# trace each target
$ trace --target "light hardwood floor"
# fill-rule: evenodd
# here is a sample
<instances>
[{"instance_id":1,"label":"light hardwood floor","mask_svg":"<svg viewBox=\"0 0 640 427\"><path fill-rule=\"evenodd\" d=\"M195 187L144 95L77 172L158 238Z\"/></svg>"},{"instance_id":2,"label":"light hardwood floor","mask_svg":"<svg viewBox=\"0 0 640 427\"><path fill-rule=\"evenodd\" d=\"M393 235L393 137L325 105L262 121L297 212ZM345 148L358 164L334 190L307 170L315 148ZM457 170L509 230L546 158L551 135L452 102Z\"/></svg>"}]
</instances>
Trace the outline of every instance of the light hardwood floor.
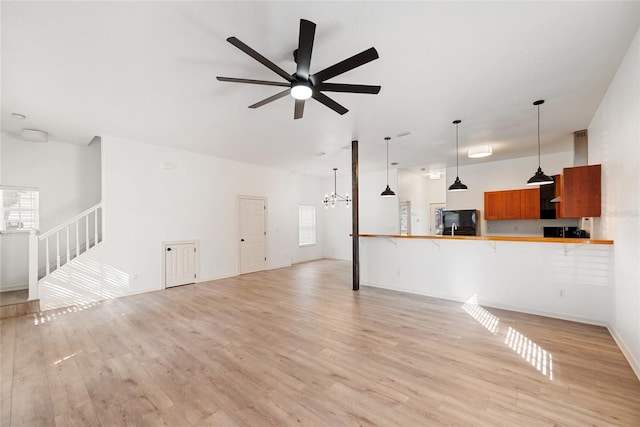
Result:
<instances>
[{"instance_id":1,"label":"light hardwood floor","mask_svg":"<svg viewBox=\"0 0 640 427\"><path fill-rule=\"evenodd\" d=\"M587 426L640 426L640 383L605 328L545 318L379 289L363 287L359 293L351 291L350 263L323 260L275 270L96 303L90 306L1 320L1 425L166 426L216 425L225 426L301 425L318 426L367 425L394 426Z\"/></svg>"}]
</instances>

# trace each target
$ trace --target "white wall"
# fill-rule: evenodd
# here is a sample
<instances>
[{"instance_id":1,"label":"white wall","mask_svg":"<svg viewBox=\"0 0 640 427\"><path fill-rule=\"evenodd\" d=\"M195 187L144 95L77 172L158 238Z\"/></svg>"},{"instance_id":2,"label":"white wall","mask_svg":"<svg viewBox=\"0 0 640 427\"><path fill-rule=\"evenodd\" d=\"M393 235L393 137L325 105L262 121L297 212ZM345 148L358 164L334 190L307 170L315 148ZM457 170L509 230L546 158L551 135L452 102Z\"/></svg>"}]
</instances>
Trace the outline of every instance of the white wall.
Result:
<instances>
[{"instance_id":1,"label":"white wall","mask_svg":"<svg viewBox=\"0 0 640 427\"><path fill-rule=\"evenodd\" d=\"M39 188L40 216L40 231L46 231L101 201L100 168L100 143L93 143L87 146L81 146L51 141L47 143L34 143L3 133L0 145L0 159L1 167L0 184L5 185L35 187ZM1 257L0 289L9 289L26 288L28 283L28 233L5 234L0 237Z\"/></svg>"},{"instance_id":2,"label":"white wall","mask_svg":"<svg viewBox=\"0 0 640 427\"><path fill-rule=\"evenodd\" d=\"M400 227L399 218L399 197L384 198L379 195L386 188L387 172L383 171L368 172L359 174L359 233L364 234L399 234ZM347 209L341 204L318 213L325 218L325 249L324 256L328 258L347 260L352 260L352 241L349 235L352 231L352 222L351 209ZM351 194L351 177L350 173L337 176L337 192L342 195L346 193ZM389 186L398 195L398 169L389 169ZM323 180L323 195L332 191L334 186L333 177Z\"/></svg>"},{"instance_id":3,"label":"white wall","mask_svg":"<svg viewBox=\"0 0 640 427\"><path fill-rule=\"evenodd\" d=\"M574 219L548 220L489 221L484 221L484 192L527 188L526 182L534 173L537 168L538 162L537 156L500 161L488 162L462 166L460 170L460 180L469 187L468 191L462 192L447 192L447 209L479 209L482 220L480 224L482 235L543 236L542 226L577 226L578 220ZM573 166L573 151L541 155L541 165L544 172L551 176L562 173L563 168ZM455 177L455 168L448 168L446 176Z\"/></svg>"},{"instance_id":4,"label":"white wall","mask_svg":"<svg viewBox=\"0 0 640 427\"><path fill-rule=\"evenodd\" d=\"M603 215L595 223L594 234L598 237L607 237L614 239L615 273L615 282L613 290L613 309L610 321L610 330L640 378L640 192L639 188L640 178L640 33L638 31L589 127L589 164L602 163L602 185Z\"/></svg>"},{"instance_id":5,"label":"white wall","mask_svg":"<svg viewBox=\"0 0 640 427\"><path fill-rule=\"evenodd\" d=\"M432 230L433 226L430 210L431 203L446 203L446 179L443 173L439 179L433 180L422 175L406 171L398 171L398 196L401 201L411 201L411 235L428 235L433 234Z\"/></svg>"},{"instance_id":6,"label":"white wall","mask_svg":"<svg viewBox=\"0 0 640 427\"><path fill-rule=\"evenodd\" d=\"M322 238L314 248L298 248L298 203L313 203L319 208L321 200L320 180L298 176L286 171L256 166L139 142L104 136L102 161L104 217L104 242L58 275L54 273L40 290L41 306L50 308L67 304L73 299L87 302L114 296L133 294L162 288L162 241L200 240L200 281L236 275L238 271L238 195L267 197L267 269L288 266L293 262L318 258L323 254ZM318 229L323 230L322 216L318 215ZM161 163L169 163L172 169L161 169ZM91 281L85 280L91 272Z\"/></svg>"}]
</instances>

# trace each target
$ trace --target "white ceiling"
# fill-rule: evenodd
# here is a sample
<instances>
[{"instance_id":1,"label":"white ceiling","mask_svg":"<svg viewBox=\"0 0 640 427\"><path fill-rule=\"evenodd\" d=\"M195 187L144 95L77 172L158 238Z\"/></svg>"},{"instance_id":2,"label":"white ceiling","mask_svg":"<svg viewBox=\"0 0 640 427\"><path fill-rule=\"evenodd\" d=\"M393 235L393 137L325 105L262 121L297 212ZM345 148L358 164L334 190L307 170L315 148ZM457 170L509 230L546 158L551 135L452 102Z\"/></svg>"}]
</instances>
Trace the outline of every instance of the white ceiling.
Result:
<instances>
[{"instance_id":1,"label":"white ceiling","mask_svg":"<svg viewBox=\"0 0 640 427\"><path fill-rule=\"evenodd\" d=\"M541 108L542 153L571 149L572 132L587 127L640 24L640 2L116 2L1 2L2 131L14 134L27 127L45 130L57 141L86 145L96 135L111 135L313 175L330 176L334 165L346 173L350 166L350 152L342 148L355 138L360 141L361 170L384 169L385 136L391 136L390 161L405 169L430 171L455 164L455 128L451 120L460 119L460 165L536 154L536 98L547 100ZM377 49L381 58L331 80L335 82L382 85L380 95L328 94L351 111L342 116L313 100L307 101L303 120L293 120L293 98L286 97L255 110L246 107L277 92L282 88L217 82L216 75L280 81L280 77L225 41L228 36L235 36L289 72L296 70L291 52L296 48L300 17L318 24L311 66L313 73L372 46ZM466 159L466 147L484 143L493 144L494 156L487 159ZM10 118L12 112L26 114L26 121Z\"/></svg>"}]
</instances>

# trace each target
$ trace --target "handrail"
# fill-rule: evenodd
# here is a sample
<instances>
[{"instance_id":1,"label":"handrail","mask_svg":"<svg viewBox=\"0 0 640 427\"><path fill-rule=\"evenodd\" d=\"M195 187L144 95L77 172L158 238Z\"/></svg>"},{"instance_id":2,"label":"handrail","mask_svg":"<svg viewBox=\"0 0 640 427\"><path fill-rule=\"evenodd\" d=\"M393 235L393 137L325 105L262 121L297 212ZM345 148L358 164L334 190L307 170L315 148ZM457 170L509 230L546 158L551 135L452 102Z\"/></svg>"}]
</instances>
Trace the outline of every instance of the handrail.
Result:
<instances>
[{"instance_id":1,"label":"handrail","mask_svg":"<svg viewBox=\"0 0 640 427\"><path fill-rule=\"evenodd\" d=\"M44 262L45 274L42 279L87 251L101 242L102 228L101 218L102 214L102 202L101 202L48 231L38 236L38 230L31 230L29 237L29 300L38 299L39 269L39 254L42 241L44 243ZM52 260L50 250L50 239L55 255ZM93 214L92 227L89 220ZM82 229L80 222L84 222ZM81 244L81 237L83 246Z\"/></svg>"},{"instance_id":2,"label":"handrail","mask_svg":"<svg viewBox=\"0 0 640 427\"><path fill-rule=\"evenodd\" d=\"M90 208L70 219L50 230L45 233L39 235L39 240L43 240L68 226L82 218L88 215L94 211L102 207L102 202L101 202Z\"/></svg>"}]
</instances>

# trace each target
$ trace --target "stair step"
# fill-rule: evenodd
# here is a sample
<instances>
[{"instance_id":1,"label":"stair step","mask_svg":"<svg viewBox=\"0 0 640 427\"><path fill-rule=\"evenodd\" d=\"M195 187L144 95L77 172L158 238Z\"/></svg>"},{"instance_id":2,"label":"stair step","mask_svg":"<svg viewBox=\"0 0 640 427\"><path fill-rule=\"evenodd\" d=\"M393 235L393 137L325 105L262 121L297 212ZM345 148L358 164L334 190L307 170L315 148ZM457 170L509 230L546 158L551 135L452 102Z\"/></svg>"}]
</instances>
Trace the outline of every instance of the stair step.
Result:
<instances>
[{"instance_id":1,"label":"stair step","mask_svg":"<svg viewBox=\"0 0 640 427\"><path fill-rule=\"evenodd\" d=\"M29 301L6 305L0 307L0 319L5 318L11 317L20 316L27 314L38 312L40 311L40 304L39 300L33 300Z\"/></svg>"}]
</instances>

